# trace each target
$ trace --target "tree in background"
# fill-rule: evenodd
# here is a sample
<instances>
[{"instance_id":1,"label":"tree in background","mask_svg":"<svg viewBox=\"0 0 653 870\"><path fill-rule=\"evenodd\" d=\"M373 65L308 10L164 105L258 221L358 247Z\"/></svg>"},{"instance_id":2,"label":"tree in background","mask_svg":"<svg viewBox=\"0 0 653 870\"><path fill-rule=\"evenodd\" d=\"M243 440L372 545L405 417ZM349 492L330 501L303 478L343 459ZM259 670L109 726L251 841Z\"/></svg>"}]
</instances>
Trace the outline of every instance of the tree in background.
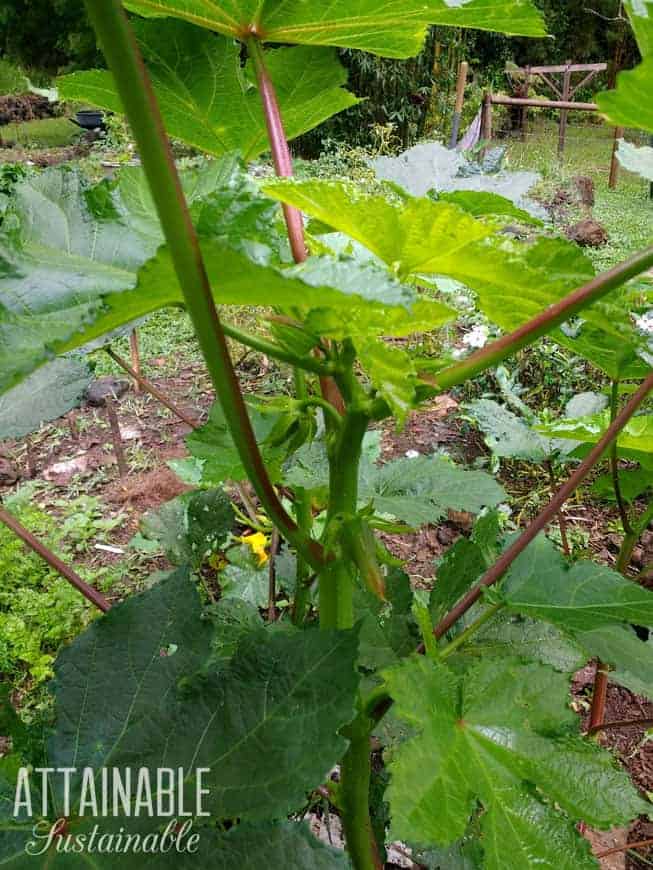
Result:
<instances>
[{"instance_id":1,"label":"tree in background","mask_svg":"<svg viewBox=\"0 0 653 870\"><path fill-rule=\"evenodd\" d=\"M0 56L19 64L34 77L36 72L53 75L62 70L99 65L103 65L94 34L87 20L83 0L3 0L0 9Z\"/></svg>"}]
</instances>

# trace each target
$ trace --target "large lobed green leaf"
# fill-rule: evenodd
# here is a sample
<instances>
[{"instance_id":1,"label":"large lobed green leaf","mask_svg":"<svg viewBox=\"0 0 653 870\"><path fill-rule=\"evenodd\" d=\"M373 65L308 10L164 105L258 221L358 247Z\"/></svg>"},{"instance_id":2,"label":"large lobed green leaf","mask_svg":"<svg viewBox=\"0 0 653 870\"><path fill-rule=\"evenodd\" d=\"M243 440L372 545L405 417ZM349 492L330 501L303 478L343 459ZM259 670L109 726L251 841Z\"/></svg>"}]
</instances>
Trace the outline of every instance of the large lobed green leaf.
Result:
<instances>
[{"instance_id":1,"label":"large lobed green leaf","mask_svg":"<svg viewBox=\"0 0 653 870\"><path fill-rule=\"evenodd\" d=\"M430 659L416 657L384 674L397 713L417 734L397 748L390 769L392 779L387 794L393 816L391 835L422 845L449 845L464 835L478 799L484 807L480 819L487 870L516 870L536 866L572 869L597 867L587 842L576 832L572 821L580 819L601 828L626 822L649 807L638 796L625 771L619 770L610 755L577 737L578 721L567 705L568 678L545 666L511 659L480 661L460 677L445 666Z\"/></svg>"},{"instance_id":2,"label":"large lobed green leaf","mask_svg":"<svg viewBox=\"0 0 653 870\"><path fill-rule=\"evenodd\" d=\"M439 24L457 27L468 27L528 36L541 36L545 34L541 15L529 0L422 0L331 0L326 6L317 0L206 0L127 0L126 7L145 16L175 16L231 37L246 39L253 34L266 42L317 45L332 45L363 50L390 57L407 57L418 54L422 47L428 24Z\"/></svg>"},{"instance_id":3,"label":"large lobed green leaf","mask_svg":"<svg viewBox=\"0 0 653 870\"><path fill-rule=\"evenodd\" d=\"M553 543L541 535L515 560L502 587L502 595L508 608L529 617L548 621L570 632L592 631L606 626L630 622L645 625L653 625L653 593L609 568L585 560L569 566Z\"/></svg>"},{"instance_id":4,"label":"large lobed green leaf","mask_svg":"<svg viewBox=\"0 0 653 870\"><path fill-rule=\"evenodd\" d=\"M505 499L505 490L489 475L480 471L466 469L453 463L447 456L436 454L411 459L406 457L380 465L376 463L378 452L369 438L360 466L359 487L359 506L372 504L377 514L384 514L414 526L437 521L450 509L479 513L485 507L494 507ZM291 485L311 489L325 489L328 483L328 467L324 442L317 439L296 452L284 479Z\"/></svg>"},{"instance_id":5,"label":"large lobed green leaf","mask_svg":"<svg viewBox=\"0 0 653 870\"><path fill-rule=\"evenodd\" d=\"M249 161L269 149L264 116L260 97L250 63L243 69L240 62L240 50L236 42L181 21L168 20L154 22L134 21L134 29L148 68L167 131L171 136L210 154L221 155L231 151L238 151ZM292 139L312 129L336 113L356 104L358 100L341 86L346 85L347 75L332 49L300 48L270 50L266 61L276 89L287 138ZM111 73L105 69L64 75L57 81L61 98L90 104L114 112L122 112L123 108Z\"/></svg>"},{"instance_id":6,"label":"large lobed green leaf","mask_svg":"<svg viewBox=\"0 0 653 870\"><path fill-rule=\"evenodd\" d=\"M163 238L142 170L124 171L116 184L89 188L77 173L56 169L20 184L0 235L0 394L57 354L82 346L116 328L166 306L183 304L183 298L167 248L160 248ZM402 285L374 264L355 264L325 256L312 258L300 266L284 267L280 257L281 242L275 231L275 205L261 196L232 156L182 176L191 211L199 229L202 251L217 301L229 305L246 304L295 309L300 303L310 323L313 316L328 336L404 334L416 329L415 317L423 328L435 328L453 317L454 311L438 303L421 300L413 288ZM322 325L326 312L333 316Z\"/></svg>"},{"instance_id":7,"label":"large lobed green leaf","mask_svg":"<svg viewBox=\"0 0 653 870\"><path fill-rule=\"evenodd\" d=\"M264 184L263 190L269 195L291 205L320 220L324 225L345 233L363 245L385 263L392 272L403 278L425 274L451 277L464 283L478 294L479 306L487 316L505 330L513 330L591 278L594 273L592 265L576 246L562 239L542 238L530 243L512 242L484 221L475 219L469 212L451 203L407 196L396 202L380 195L367 195L351 184L328 181L311 180L307 181L278 181Z\"/></svg>"},{"instance_id":8,"label":"large lobed green leaf","mask_svg":"<svg viewBox=\"0 0 653 870\"><path fill-rule=\"evenodd\" d=\"M215 819L243 818L263 820L283 817L301 805L305 792L317 786L345 751L346 742L337 731L354 716L358 679L355 667L358 643L357 632L273 631L262 629L244 634L233 656L217 673L205 666L213 660L211 622L201 620L198 593L184 571L178 571L144 594L127 599L94 624L60 655L56 668L57 726L49 745L49 760L53 766L92 767L98 774L103 766L124 767L134 764L154 771L159 767L184 768L187 792L194 795L196 768L209 768L203 780L210 793L205 805ZM79 782L74 776L72 793L77 806Z\"/></svg>"}]
</instances>

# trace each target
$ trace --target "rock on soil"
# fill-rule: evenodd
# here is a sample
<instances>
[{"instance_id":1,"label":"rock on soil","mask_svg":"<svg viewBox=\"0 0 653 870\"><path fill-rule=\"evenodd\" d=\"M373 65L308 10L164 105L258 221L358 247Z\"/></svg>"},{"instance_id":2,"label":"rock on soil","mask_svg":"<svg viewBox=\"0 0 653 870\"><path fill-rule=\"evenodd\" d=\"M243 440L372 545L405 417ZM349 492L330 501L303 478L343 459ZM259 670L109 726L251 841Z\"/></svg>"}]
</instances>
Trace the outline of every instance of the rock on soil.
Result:
<instances>
[{"instance_id":1,"label":"rock on soil","mask_svg":"<svg viewBox=\"0 0 653 870\"><path fill-rule=\"evenodd\" d=\"M120 399L129 389L129 382L125 380L121 380L111 376L107 376L94 380L88 387L85 394L85 397L89 405L96 407L104 406L107 398Z\"/></svg>"},{"instance_id":2,"label":"rock on soil","mask_svg":"<svg viewBox=\"0 0 653 870\"><path fill-rule=\"evenodd\" d=\"M601 247L609 242L609 237L605 227L596 220L587 218L567 228L565 232L568 238L582 247L592 247L596 248Z\"/></svg>"}]
</instances>

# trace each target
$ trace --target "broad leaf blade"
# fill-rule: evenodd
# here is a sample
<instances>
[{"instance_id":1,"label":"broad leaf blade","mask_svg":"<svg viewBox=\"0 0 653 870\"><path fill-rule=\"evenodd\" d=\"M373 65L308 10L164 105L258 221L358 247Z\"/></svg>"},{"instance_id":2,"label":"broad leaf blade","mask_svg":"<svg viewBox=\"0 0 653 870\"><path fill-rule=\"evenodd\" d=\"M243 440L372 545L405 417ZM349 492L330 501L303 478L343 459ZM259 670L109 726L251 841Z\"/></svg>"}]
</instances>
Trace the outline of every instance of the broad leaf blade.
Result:
<instances>
[{"instance_id":1,"label":"broad leaf blade","mask_svg":"<svg viewBox=\"0 0 653 870\"><path fill-rule=\"evenodd\" d=\"M653 626L653 593L609 568L590 562L578 562L569 567L555 546L545 536L539 536L513 564L502 588L502 593L508 608L529 617L546 620L568 631L575 632L590 631L611 625L627 622Z\"/></svg>"},{"instance_id":2,"label":"broad leaf blade","mask_svg":"<svg viewBox=\"0 0 653 870\"><path fill-rule=\"evenodd\" d=\"M335 45L347 48L355 48L389 57L407 57L420 53L428 24L441 24L456 27L467 27L530 36L545 36L541 15L529 0L468 0L463 4L450 0L387 0L382 5L375 0L332 0L325 10L320 4L300 2L296 0L247 0L243 3L233 0L191 0L128 0L125 5L130 9L143 15L166 15L175 16L235 38L246 39L253 33L267 42L318 45Z\"/></svg>"},{"instance_id":3,"label":"broad leaf blade","mask_svg":"<svg viewBox=\"0 0 653 870\"><path fill-rule=\"evenodd\" d=\"M219 156L232 151L239 151L246 160L251 160L269 149L261 100L251 68L241 69L239 46L232 41L181 21L135 22L135 32L145 59L167 131L170 135L207 153ZM266 62L276 89L287 137L291 140L317 126L333 115L356 104L358 100L341 86L346 84L347 74L332 50L303 48L279 49L269 53ZM59 91L63 99L85 102L115 112L124 112L111 72L102 69L70 74L58 80Z\"/></svg>"},{"instance_id":4,"label":"broad leaf blade","mask_svg":"<svg viewBox=\"0 0 653 870\"><path fill-rule=\"evenodd\" d=\"M547 667L510 660L480 662L461 678L442 665L424 658L415 658L386 673L386 680L398 714L419 733L398 748L391 766L392 779L388 794L393 816L392 835L425 845L448 845L463 836L478 797L485 811L480 818L485 844L485 866L491 870L514 870L542 864L568 869L597 867L587 844L575 831L571 821L551 806L554 802L573 816L601 826L626 821L645 808L624 771L618 770L610 755L572 736L575 716L567 709L568 679ZM536 784L548 803L540 802L524 781Z\"/></svg>"}]
</instances>

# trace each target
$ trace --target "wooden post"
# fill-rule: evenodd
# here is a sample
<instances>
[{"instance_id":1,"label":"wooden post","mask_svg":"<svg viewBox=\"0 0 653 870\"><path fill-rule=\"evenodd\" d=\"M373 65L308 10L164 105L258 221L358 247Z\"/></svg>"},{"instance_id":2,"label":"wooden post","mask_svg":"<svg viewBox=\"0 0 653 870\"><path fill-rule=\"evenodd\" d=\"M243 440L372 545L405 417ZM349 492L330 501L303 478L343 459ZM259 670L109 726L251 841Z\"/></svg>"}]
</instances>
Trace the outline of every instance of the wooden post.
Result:
<instances>
[{"instance_id":1,"label":"wooden post","mask_svg":"<svg viewBox=\"0 0 653 870\"><path fill-rule=\"evenodd\" d=\"M562 109L560 115L559 141L558 148L558 153L560 157L563 155L565 147L568 113L566 109ZM571 93L571 61L569 60L566 67L563 78L563 85L562 100L567 103L570 99Z\"/></svg>"},{"instance_id":2,"label":"wooden post","mask_svg":"<svg viewBox=\"0 0 653 870\"><path fill-rule=\"evenodd\" d=\"M492 138L492 93L487 92L484 97L482 121L481 138L486 142L491 142Z\"/></svg>"},{"instance_id":3,"label":"wooden post","mask_svg":"<svg viewBox=\"0 0 653 870\"><path fill-rule=\"evenodd\" d=\"M141 366L140 351L137 331L134 329L130 335L130 351L132 367L139 376L141 375ZM140 384L137 378L134 382L134 390L136 393L140 392Z\"/></svg>"},{"instance_id":4,"label":"wooden post","mask_svg":"<svg viewBox=\"0 0 653 870\"><path fill-rule=\"evenodd\" d=\"M619 142L623 137L625 132L623 127L616 127L615 130L614 140L609 179L609 189L616 189L618 180L619 167L619 163L617 155Z\"/></svg>"},{"instance_id":5,"label":"wooden post","mask_svg":"<svg viewBox=\"0 0 653 870\"><path fill-rule=\"evenodd\" d=\"M120 429L113 398L108 397L104 400L112 435L112 440L118 468L120 478L125 478L128 474L128 469L125 457Z\"/></svg>"},{"instance_id":6,"label":"wooden post","mask_svg":"<svg viewBox=\"0 0 653 870\"><path fill-rule=\"evenodd\" d=\"M459 67L456 91L456 97L452 125L451 137L449 147L450 149L454 149L457 145L460 128L461 115L464 102L464 97L468 74L469 66L467 62L463 60Z\"/></svg>"},{"instance_id":7,"label":"wooden post","mask_svg":"<svg viewBox=\"0 0 653 870\"><path fill-rule=\"evenodd\" d=\"M520 117L519 121L521 142L526 140L526 125L528 114L528 108L523 106L520 110ZM523 95L526 99L529 97L531 76L531 66L526 66L526 80L523 87Z\"/></svg>"}]
</instances>

